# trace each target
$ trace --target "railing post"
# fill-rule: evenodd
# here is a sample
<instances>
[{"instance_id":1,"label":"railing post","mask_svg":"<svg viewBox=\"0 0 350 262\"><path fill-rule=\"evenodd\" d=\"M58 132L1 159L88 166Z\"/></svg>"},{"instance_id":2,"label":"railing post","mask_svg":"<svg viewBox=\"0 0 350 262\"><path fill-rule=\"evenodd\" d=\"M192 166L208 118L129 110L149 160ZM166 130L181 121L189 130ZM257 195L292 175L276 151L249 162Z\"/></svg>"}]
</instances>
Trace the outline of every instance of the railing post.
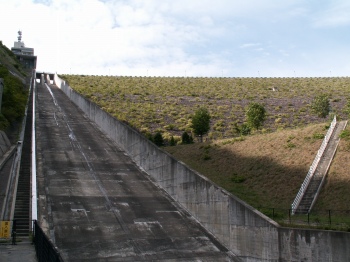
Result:
<instances>
[{"instance_id":1,"label":"railing post","mask_svg":"<svg viewBox=\"0 0 350 262\"><path fill-rule=\"evenodd\" d=\"M291 209L288 210L289 216L289 224L291 224Z\"/></svg>"},{"instance_id":2,"label":"railing post","mask_svg":"<svg viewBox=\"0 0 350 262\"><path fill-rule=\"evenodd\" d=\"M12 245L16 245L16 237L17 231L16 233L17 227L17 221L15 220L13 220L12 230L11 234L12 240Z\"/></svg>"}]
</instances>

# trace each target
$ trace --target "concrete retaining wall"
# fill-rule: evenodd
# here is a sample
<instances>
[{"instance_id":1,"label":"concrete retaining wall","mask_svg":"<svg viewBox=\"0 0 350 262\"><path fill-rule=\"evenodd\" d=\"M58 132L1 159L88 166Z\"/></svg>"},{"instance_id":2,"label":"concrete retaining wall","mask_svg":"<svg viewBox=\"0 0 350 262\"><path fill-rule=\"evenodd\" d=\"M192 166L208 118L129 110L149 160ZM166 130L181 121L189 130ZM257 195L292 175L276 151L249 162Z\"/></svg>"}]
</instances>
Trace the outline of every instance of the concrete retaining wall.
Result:
<instances>
[{"instance_id":1,"label":"concrete retaining wall","mask_svg":"<svg viewBox=\"0 0 350 262\"><path fill-rule=\"evenodd\" d=\"M344 258L349 253L342 247L350 244L350 234L339 232L301 230L280 228L278 224L231 194L224 190L157 147L137 131L121 122L102 110L96 105L75 92L63 81L55 75L54 83L92 120L122 149L165 190L172 197L187 210L209 231L218 238L218 240L244 261L331 261L326 257L339 257ZM327 256L324 251L326 249L325 245L330 243L339 237L346 242L341 246L335 246ZM311 241L306 236L313 236Z\"/></svg>"},{"instance_id":2,"label":"concrete retaining wall","mask_svg":"<svg viewBox=\"0 0 350 262\"><path fill-rule=\"evenodd\" d=\"M286 262L293 261L297 262L300 261L329 261L335 262L350 261L350 233L332 231L303 229L279 228L280 261Z\"/></svg>"}]
</instances>

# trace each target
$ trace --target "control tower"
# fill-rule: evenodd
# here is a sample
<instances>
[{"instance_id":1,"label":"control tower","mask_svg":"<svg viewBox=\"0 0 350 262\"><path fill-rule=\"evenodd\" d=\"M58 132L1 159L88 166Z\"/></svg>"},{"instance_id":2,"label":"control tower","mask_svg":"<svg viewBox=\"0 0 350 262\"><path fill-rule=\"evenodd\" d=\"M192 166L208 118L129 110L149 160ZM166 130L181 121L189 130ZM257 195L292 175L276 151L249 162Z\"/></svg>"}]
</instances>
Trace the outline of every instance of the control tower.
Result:
<instances>
[{"instance_id":1,"label":"control tower","mask_svg":"<svg viewBox=\"0 0 350 262\"><path fill-rule=\"evenodd\" d=\"M16 56L24 66L26 68L30 69L34 69L36 68L36 64L37 58L38 57L34 56L34 48L30 48L26 47L25 46L24 42L22 42L22 32L20 31L18 31L18 41L15 41L14 43L14 47L11 48L11 50Z\"/></svg>"}]
</instances>

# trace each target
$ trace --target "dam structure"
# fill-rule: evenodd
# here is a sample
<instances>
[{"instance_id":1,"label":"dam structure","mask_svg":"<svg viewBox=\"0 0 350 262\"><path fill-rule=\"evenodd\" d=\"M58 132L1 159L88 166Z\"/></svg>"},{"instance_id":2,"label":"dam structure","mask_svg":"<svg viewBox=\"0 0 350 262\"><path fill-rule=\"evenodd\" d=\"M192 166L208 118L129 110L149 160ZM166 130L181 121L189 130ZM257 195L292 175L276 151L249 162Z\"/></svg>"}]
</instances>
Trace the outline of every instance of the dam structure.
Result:
<instances>
[{"instance_id":1,"label":"dam structure","mask_svg":"<svg viewBox=\"0 0 350 262\"><path fill-rule=\"evenodd\" d=\"M45 233L63 261L255 261L350 261L350 233L344 232L297 228L285 228L179 161L155 145L136 130L108 114L95 104L76 92L55 73L34 72L36 80L32 90L32 107L33 139L32 161L30 166L31 180L30 222L33 218Z\"/></svg>"},{"instance_id":2,"label":"dam structure","mask_svg":"<svg viewBox=\"0 0 350 262\"><path fill-rule=\"evenodd\" d=\"M58 87L50 84L49 80L36 86L37 106L37 124L36 128L37 140L38 221L57 247L64 261L215 261L236 261L235 256L184 209L179 205L142 170L135 164L131 158L100 130L98 126L89 120L77 106L72 103Z\"/></svg>"}]
</instances>

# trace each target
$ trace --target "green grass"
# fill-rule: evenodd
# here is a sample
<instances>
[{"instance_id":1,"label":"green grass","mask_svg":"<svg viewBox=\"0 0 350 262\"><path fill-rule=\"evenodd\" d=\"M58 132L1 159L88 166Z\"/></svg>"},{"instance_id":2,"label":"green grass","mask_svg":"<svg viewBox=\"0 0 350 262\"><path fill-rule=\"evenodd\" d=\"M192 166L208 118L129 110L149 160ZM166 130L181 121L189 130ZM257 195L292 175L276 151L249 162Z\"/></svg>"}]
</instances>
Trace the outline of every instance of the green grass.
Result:
<instances>
[{"instance_id":1,"label":"green grass","mask_svg":"<svg viewBox=\"0 0 350 262\"><path fill-rule=\"evenodd\" d=\"M99 105L105 110L122 121L126 122L140 130L146 128L153 134L159 131L167 134L180 136L184 131L191 132L190 120L196 109L203 106L207 107L211 115L211 129L207 137L211 139L231 138L234 134L233 123L242 124L245 120L245 114L246 106L251 102L261 103L265 106L268 116L262 128L267 132L293 127L304 126L311 123L318 123L326 121L312 114L310 105L314 97L319 94L326 94L330 96L332 112L341 118L346 118L345 106L350 95L350 78L200 78L166 77L87 76L83 75L61 75L75 90ZM278 91L273 91L274 86Z\"/></svg>"},{"instance_id":2,"label":"green grass","mask_svg":"<svg viewBox=\"0 0 350 262\"><path fill-rule=\"evenodd\" d=\"M0 130L6 130L12 127L21 120L25 112L25 108L27 101L28 94L28 90L26 86L23 82L27 73L17 59L7 47L3 46L0 41L0 78L2 78L4 82L4 88L2 98L2 104L0 116ZM18 76L14 76L15 73Z\"/></svg>"}]
</instances>

